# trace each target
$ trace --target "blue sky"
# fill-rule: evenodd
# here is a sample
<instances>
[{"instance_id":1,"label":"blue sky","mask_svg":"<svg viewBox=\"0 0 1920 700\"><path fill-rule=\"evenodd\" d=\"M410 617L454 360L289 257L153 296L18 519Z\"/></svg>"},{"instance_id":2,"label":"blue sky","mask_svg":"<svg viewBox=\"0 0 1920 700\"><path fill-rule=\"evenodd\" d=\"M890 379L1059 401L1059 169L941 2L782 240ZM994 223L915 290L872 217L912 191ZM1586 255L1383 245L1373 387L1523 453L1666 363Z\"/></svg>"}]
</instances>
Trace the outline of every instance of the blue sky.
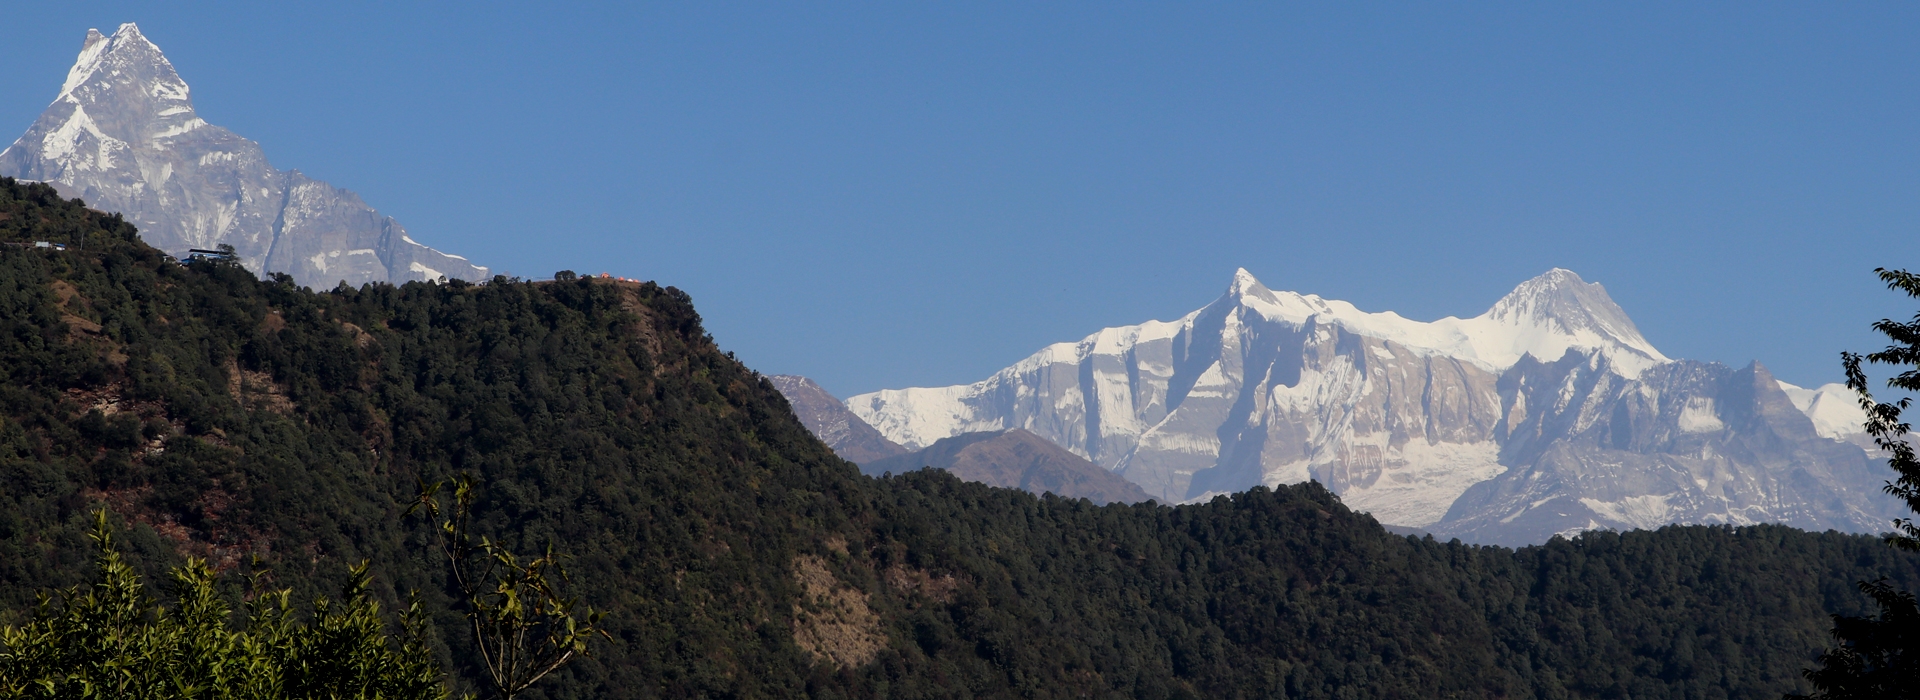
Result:
<instances>
[{"instance_id":1,"label":"blue sky","mask_svg":"<svg viewBox=\"0 0 1920 700\"><path fill-rule=\"evenodd\" d=\"M87 29L136 21L183 73L202 117L260 142L273 162L354 190L426 243L524 277L565 269L647 278L688 289L719 342L762 372L810 374L836 394L975 381L1051 342L1075 340L1102 327L1177 317L1214 299L1242 266L1268 284L1422 319L1476 315L1519 282L1559 265L1603 284L1666 355L1743 365L1754 358L1802 386L1839 380L1837 351L1877 347L1869 321L1914 310L1871 278L1875 266L1913 267L1920 214L1920 5L1883 3L1149 4L1122 3L582 4L554 10L535 3L242 4L86 2L12 8L0 88L0 132L22 133L57 91Z\"/></svg>"}]
</instances>

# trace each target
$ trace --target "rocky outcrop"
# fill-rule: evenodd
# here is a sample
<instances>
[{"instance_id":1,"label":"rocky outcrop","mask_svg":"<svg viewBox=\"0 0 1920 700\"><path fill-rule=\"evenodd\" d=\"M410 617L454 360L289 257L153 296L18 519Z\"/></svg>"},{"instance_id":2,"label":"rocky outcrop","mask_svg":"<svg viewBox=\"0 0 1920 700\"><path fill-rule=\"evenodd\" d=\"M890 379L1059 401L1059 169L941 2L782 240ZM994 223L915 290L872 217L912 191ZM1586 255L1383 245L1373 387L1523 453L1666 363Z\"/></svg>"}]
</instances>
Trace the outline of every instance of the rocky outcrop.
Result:
<instances>
[{"instance_id":1,"label":"rocky outcrop","mask_svg":"<svg viewBox=\"0 0 1920 700\"><path fill-rule=\"evenodd\" d=\"M451 278L478 280L488 278L488 269L414 242L400 224L374 210L352 192L270 165L259 145L198 117L187 86L161 51L132 24L124 24L110 37L91 29L57 97L23 136L0 153L0 175L51 182L64 196L82 198L94 208L119 213L138 227L145 242L180 257L190 250L232 245L241 263L257 273L287 272L301 285L312 287Z\"/></svg>"},{"instance_id":2,"label":"rocky outcrop","mask_svg":"<svg viewBox=\"0 0 1920 700\"><path fill-rule=\"evenodd\" d=\"M1753 524L1771 522L1812 530L1881 532L1902 509L1879 489L1892 472L1855 444L1825 437L1757 361L1738 371L1721 364L1683 360L1656 367L1631 380L1612 372L1600 358L1571 354L1552 364L1525 359L1500 379L1504 415L1495 430L1508 471L1469 488L1431 530L1473 541L1499 543L1534 542L1597 528L1652 528L1671 523Z\"/></svg>"}]
</instances>

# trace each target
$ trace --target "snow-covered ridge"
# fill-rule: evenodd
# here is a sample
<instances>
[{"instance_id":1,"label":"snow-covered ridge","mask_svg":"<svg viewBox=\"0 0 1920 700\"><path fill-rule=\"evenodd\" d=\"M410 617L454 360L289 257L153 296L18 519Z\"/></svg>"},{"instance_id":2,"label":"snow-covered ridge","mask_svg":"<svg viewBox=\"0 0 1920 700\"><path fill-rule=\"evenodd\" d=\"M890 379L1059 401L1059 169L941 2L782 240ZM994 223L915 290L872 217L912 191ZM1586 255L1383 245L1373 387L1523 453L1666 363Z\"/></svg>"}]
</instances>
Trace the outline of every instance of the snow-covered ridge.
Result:
<instances>
[{"instance_id":1,"label":"snow-covered ridge","mask_svg":"<svg viewBox=\"0 0 1920 700\"><path fill-rule=\"evenodd\" d=\"M1385 523L1516 546L1597 527L1653 527L1664 524L1781 522L1812 529L1876 532L1898 508L1879 491L1884 479L1857 430L1862 418L1850 394L1836 384L1809 390L1778 382L1757 361L1744 368L1667 358L1648 342L1602 287L1558 268L1522 284L1478 316L1422 322L1308 294L1272 291L1241 269L1218 300L1175 321L1104 329L1073 343L1055 343L974 385L878 391L847 400L849 411L909 448L963 432L1023 428L1108 468L1167 503L1314 479Z\"/></svg>"},{"instance_id":2,"label":"snow-covered ridge","mask_svg":"<svg viewBox=\"0 0 1920 700\"><path fill-rule=\"evenodd\" d=\"M1271 319L1303 324L1311 320L1339 325L1348 331L1397 343L1416 352L1465 360L1493 371L1503 370L1528 355L1547 363L1559 359L1570 349L1598 350L1609 359L1615 371L1631 379L1649 367L1671 361L1651 345L1597 283L1587 283L1572 271L1556 268L1522 284L1479 316L1467 319L1447 317L1429 323L1407 319L1392 312L1368 313L1344 301L1322 299L1318 296L1268 290L1242 268L1221 302L1232 300Z\"/></svg>"},{"instance_id":3,"label":"snow-covered ridge","mask_svg":"<svg viewBox=\"0 0 1920 700\"><path fill-rule=\"evenodd\" d=\"M121 214L138 227L143 241L180 256L189 249L233 245L242 265L258 273L285 272L307 287L329 288L338 283L401 282L442 277L481 281L491 276L488 269L413 241L396 221L380 215L351 192L270 165L259 145L196 116L190 89L164 54L135 24L126 23L109 36L90 29L58 93L29 130L0 153L0 175L50 183L65 196L82 198L94 207Z\"/></svg>"},{"instance_id":4,"label":"snow-covered ridge","mask_svg":"<svg viewBox=\"0 0 1920 700\"><path fill-rule=\"evenodd\" d=\"M69 99L74 89L91 77L98 67L109 45L109 40L96 29L89 29L88 35L83 44L83 48L75 63L71 68L59 94L55 97L55 102Z\"/></svg>"},{"instance_id":5,"label":"snow-covered ridge","mask_svg":"<svg viewBox=\"0 0 1920 700\"><path fill-rule=\"evenodd\" d=\"M80 94L91 82L97 91L110 89L141 77L145 94L155 103L170 103L166 106L150 105L158 116L191 115L190 90L158 47L144 36L133 22L119 25L113 36L104 36L96 29L89 29L82 49L53 103L67 102L78 105L87 102L90 96Z\"/></svg>"},{"instance_id":6,"label":"snow-covered ridge","mask_svg":"<svg viewBox=\"0 0 1920 700\"><path fill-rule=\"evenodd\" d=\"M1779 385L1794 405L1811 419L1818 434L1831 439L1846 441L1865 434L1864 425L1867 416L1858 403L1858 395L1841 383L1830 383L1809 390L1779 380Z\"/></svg>"},{"instance_id":7,"label":"snow-covered ridge","mask_svg":"<svg viewBox=\"0 0 1920 700\"><path fill-rule=\"evenodd\" d=\"M1020 379L1049 367L1078 365L1097 355L1122 357L1141 345L1186 336L1190 342L1201 319L1245 313L1298 328L1335 326L1354 334L1386 341L1417 355L1457 359L1497 373L1529 355L1545 363L1557 360L1570 350L1594 350L1607 359L1612 370L1630 379L1651 367L1672 361L1651 345L1598 283L1587 283L1573 272L1557 268L1521 284L1483 313L1471 318L1446 317L1430 323L1409 319L1392 312L1366 312L1347 302L1289 291L1275 292L1243 268L1237 270L1225 293L1209 305L1173 321L1151 321L1137 325L1104 329L1079 341L1051 345L978 383L945 387L884 390L847 398L847 407L890 439L914 449L963 432L1029 427L1007 424L1006 416L990 416L977 409L984 396L1021 385ZM1126 416L1102 415L1108 425Z\"/></svg>"}]
</instances>

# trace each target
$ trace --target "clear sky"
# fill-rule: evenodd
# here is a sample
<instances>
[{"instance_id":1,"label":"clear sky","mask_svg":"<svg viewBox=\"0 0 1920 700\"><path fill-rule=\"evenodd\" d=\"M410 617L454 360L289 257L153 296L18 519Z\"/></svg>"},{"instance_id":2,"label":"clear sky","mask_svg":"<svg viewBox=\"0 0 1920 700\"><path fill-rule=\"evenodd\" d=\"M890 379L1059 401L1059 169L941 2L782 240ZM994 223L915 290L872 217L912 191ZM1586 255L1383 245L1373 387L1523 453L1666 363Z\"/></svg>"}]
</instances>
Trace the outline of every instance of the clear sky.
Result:
<instances>
[{"instance_id":1,"label":"clear sky","mask_svg":"<svg viewBox=\"0 0 1920 700\"><path fill-rule=\"evenodd\" d=\"M1312 293L1419 319L1476 315L1519 282L1559 265L1603 284L1666 355L1743 365L1756 358L1787 381L1809 386L1839 380L1838 350L1876 348L1869 321L1913 311L1872 279L1875 266L1915 267L1920 188L1920 6L1912 3L1314 3L1137 3L610 4L551 9L544 3L84 3L10 7L0 84L0 134L22 133L56 93L87 29L136 21L180 69L202 118L260 142L272 162L356 191L423 242L516 275L542 278L561 268L652 279L689 290L715 338L759 371L811 375L836 394L976 381L1052 342L1076 340L1102 327L1177 317L1219 296L1240 266L1274 288Z\"/></svg>"}]
</instances>

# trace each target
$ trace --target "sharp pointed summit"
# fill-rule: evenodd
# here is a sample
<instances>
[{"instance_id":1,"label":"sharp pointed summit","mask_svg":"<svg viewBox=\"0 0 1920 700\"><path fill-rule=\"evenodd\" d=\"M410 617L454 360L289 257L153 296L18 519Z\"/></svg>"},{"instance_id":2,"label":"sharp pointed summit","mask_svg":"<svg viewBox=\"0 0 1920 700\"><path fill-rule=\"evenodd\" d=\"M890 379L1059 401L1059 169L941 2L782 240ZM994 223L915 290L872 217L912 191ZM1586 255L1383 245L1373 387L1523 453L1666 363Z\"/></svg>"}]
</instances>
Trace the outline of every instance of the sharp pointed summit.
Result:
<instances>
[{"instance_id":1,"label":"sharp pointed summit","mask_svg":"<svg viewBox=\"0 0 1920 700\"><path fill-rule=\"evenodd\" d=\"M1263 292L1268 290L1258 281L1250 271L1243 267L1237 269L1226 293L1230 296L1241 296L1258 290Z\"/></svg>"},{"instance_id":2,"label":"sharp pointed summit","mask_svg":"<svg viewBox=\"0 0 1920 700\"><path fill-rule=\"evenodd\" d=\"M1480 316L1465 319L1449 317L1430 322L1415 321L1391 312L1366 312L1347 302L1289 291L1273 291L1259 282L1248 270L1239 268L1223 297L1196 314L1205 319L1240 309L1269 321L1303 324L1311 320L1400 344L1417 354L1456 357L1492 371L1504 370L1528 355L1540 361L1555 361L1569 350L1597 351L1621 373L1631 377L1650 367L1671 361L1646 341L1624 311L1613 302L1600 284L1586 282L1572 271L1558 268L1522 283Z\"/></svg>"},{"instance_id":3,"label":"sharp pointed summit","mask_svg":"<svg viewBox=\"0 0 1920 700\"><path fill-rule=\"evenodd\" d=\"M1627 314L1610 298L1602 284L1587 282L1570 270L1556 268L1521 284L1478 317L1461 322L1476 339L1476 351L1496 364L1509 365L1525 354L1541 361L1553 361L1572 348L1597 351L1629 378L1650 367L1671 361L1644 338Z\"/></svg>"},{"instance_id":4,"label":"sharp pointed summit","mask_svg":"<svg viewBox=\"0 0 1920 700\"><path fill-rule=\"evenodd\" d=\"M1491 307L1483 316L1492 320L1516 324L1539 324L1551 326L1555 331L1571 334L1590 331L1623 344L1643 348L1652 357L1661 357L1645 340L1633 323L1599 283L1588 283L1570 270L1556 268L1521 284Z\"/></svg>"},{"instance_id":5,"label":"sharp pointed summit","mask_svg":"<svg viewBox=\"0 0 1920 700\"><path fill-rule=\"evenodd\" d=\"M23 136L0 153L0 175L49 182L66 196L81 198L95 208L120 213L137 226L145 242L182 257L191 249L232 245L243 265L257 273L285 272L302 285L323 289L339 283L400 282L441 278L486 279L489 270L415 242L397 222L376 212L352 192L270 165L259 145L198 117L187 85L157 45L146 38L134 23L125 23L109 37L91 28L55 99Z\"/></svg>"},{"instance_id":6,"label":"sharp pointed summit","mask_svg":"<svg viewBox=\"0 0 1920 700\"><path fill-rule=\"evenodd\" d=\"M1165 502L1191 501L1254 487L1318 480L1382 522L1508 544L1539 542L1556 533L1601 527L1642 527L1674 522L1790 522L1809 527L1869 531L1883 522L1863 451L1846 441L1844 416L1807 418L1828 403L1773 387L1760 370L1668 359L1649 343L1602 286L1559 268L1522 283L1480 316L1423 322L1307 294L1267 289L1246 269L1237 269L1223 296L1178 320L1104 329L1075 343L1054 344L974 385L886 390L848 398L847 408L891 440L914 450L963 433L1025 429L1123 476ZM1794 469L1828 476L1807 482Z\"/></svg>"}]
</instances>

